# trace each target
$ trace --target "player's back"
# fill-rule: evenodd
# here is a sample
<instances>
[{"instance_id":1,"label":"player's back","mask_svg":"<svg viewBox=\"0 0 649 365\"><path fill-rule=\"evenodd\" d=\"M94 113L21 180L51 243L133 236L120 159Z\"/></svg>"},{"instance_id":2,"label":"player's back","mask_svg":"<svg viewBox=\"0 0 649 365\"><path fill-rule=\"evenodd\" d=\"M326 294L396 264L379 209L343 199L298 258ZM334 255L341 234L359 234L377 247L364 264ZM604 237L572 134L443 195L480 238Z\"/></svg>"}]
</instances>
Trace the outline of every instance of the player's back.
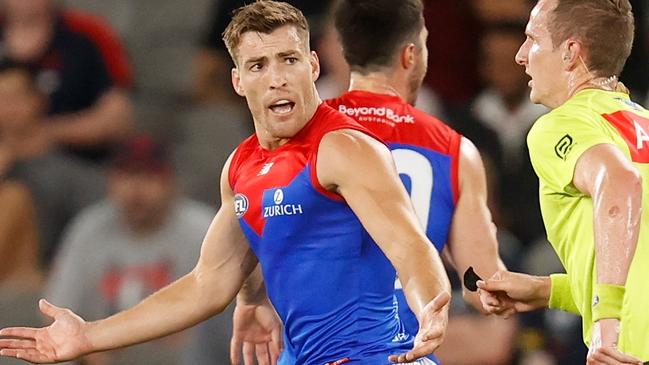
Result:
<instances>
[{"instance_id":1,"label":"player's back","mask_svg":"<svg viewBox=\"0 0 649 365\"><path fill-rule=\"evenodd\" d=\"M438 251L442 251L447 242L458 194L458 167L461 138L459 134L439 120L415 108L399 97L357 90L348 92L338 98L327 100L329 105L354 119L382 139L391 149L399 174L411 198L417 215L429 238ZM399 314L409 334L415 335L418 329L418 325L415 315L409 310L400 284L397 280L395 287L399 303Z\"/></svg>"}]
</instances>

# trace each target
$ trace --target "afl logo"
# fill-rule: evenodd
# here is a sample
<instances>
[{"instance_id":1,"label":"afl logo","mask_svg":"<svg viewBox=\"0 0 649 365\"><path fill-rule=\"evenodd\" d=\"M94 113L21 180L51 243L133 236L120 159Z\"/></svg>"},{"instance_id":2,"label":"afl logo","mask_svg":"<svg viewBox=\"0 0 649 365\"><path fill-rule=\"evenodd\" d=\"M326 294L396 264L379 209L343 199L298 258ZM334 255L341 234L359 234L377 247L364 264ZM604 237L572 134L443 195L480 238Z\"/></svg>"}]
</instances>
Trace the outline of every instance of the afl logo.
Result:
<instances>
[{"instance_id":1,"label":"afl logo","mask_svg":"<svg viewBox=\"0 0 649 365\"><path fill-rule=\"evenodd\" d=\"M249 202L247 197L245 195L241 194L236 194L234 198L234 207L235 213L237 218L241 218L247 211L249 206Z\"/></svg>"},{"instance_id":2,"label":"afl logo","mask_svg":"<svg viewBox=\"0 0 649 365\"><path fill-rule=\"evenodd\" d=\"M274 194L274 203L278 205L282 203L283 201L284 195L282 190L281 189L277 189Z\"/></svg>"}]
</instances>

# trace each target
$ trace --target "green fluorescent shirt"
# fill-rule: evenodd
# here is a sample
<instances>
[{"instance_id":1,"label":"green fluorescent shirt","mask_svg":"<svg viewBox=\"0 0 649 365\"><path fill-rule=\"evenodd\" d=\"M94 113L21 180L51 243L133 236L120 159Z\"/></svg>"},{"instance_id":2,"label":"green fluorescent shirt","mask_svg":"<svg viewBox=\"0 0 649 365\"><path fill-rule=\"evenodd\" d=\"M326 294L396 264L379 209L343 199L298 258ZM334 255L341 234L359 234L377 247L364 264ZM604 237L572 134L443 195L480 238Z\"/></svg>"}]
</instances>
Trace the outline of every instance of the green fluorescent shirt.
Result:
<instances>
[{"instance_id":1,"label":"green fluorescent shirt","mask_svg":"<svg viewBox=\"0 0 649 365\"><path fill-rule=\"evenodd\" d=\"M552 281L569 286L569 290L553 289L551 305L566 310L579 312L583 318L583 333L585 344L590 345L592 325L592 287L596 282L593 213L592 199L576 189L572 183L575 166L580 156L592 146L604 143L615 145L639 170L643 179L643 212L637 250L628 274L621 318L621 330L618 347L622 351L645 361L649 360L649 230L649 202L649 111L631 101L626 94L592 89L587 89L579 92L561 106L540 118L533 126L528 136L528 144L532 163L540 182L539 191L541 211L549 240L560 258L567 272L567 278Z\"/></svg>"}]
</instances>

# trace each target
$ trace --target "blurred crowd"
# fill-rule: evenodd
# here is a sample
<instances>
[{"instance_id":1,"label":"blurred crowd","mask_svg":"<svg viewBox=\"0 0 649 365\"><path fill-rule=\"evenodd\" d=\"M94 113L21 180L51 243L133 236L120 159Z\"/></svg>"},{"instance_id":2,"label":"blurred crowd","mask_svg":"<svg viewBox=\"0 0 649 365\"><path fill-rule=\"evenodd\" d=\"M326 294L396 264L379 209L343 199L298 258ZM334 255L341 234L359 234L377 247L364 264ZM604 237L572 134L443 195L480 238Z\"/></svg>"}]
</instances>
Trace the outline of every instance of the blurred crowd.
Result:
<instances>
[{"instance_id":1,"label":"blurred crowd","mask_svg":"<svg viewBox=\"0 0 649 365\"><path fill-rule=\"evenodd\" d=\"M44 324L36 305L40 296L80 314L87 320L97 319L128 307L192 269L197 259L202 238L219 204L219 172L229 154L243 138L252 133L252 122L244 100L235 94L230 83L231 62L221 38L232 10L251 0L0 0L0 326ZM509 269L541 275L563 270L546 240L538 205L538 183L530 165L525 138L533 122L548 110L529 101L525 71L513 61L522 40L532 0L424 0L430 65L416 106L440 118L472 140L480 150L489 175L490 205L498 230L501 255ZM445 365L554 365L584 363L586 349L581 340L580 318L561 312L537 312L505 320L476 314L455 294L447 338L438 355ZM124 350L97 354L82 360L86 365L147 364L227 364L232 314L228 312L184 333ZM328 13L332 0L288 0L306 14L312 29L312 46L319 54L324 71L317 85L322 98L335 97L347 89L349 74ZM636 17L636 46L621 78L638 101L646 102L649 74L645 70L649 45L646 35L649 3L631 0ZM2 358L0 364L21 363Z\"/></svg>"}]
</instances>

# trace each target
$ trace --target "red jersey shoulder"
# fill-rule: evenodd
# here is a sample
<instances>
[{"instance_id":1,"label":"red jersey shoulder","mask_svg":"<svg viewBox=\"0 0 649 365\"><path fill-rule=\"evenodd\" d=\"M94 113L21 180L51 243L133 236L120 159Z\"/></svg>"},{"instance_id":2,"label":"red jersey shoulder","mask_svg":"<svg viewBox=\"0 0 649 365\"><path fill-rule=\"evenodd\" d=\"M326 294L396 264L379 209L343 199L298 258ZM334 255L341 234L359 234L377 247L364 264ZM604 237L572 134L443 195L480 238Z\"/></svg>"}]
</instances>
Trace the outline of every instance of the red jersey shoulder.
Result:
<instances>
[{"instance_id":1,"label":"red jersey shoulder","mask_svg":"<svg viewBox=\"0 0 649 365\"><path fill-rule=\"evenodd\" d=\"M257 135L253 134L240 143L238 147L236 148L229 166L228 175L228 180L231 188L234 188L238 171L245 159L253 154L256 149L258 145Z\"/></svg>"},{"instance_id":2,"label":"red jersey shoulder","mask_svg":"<svg viewBox=\"0 0 649 365\"><path fill-rule=\"evenodd\" d=\"M312 135L319 140L326 134L335 130L348 129L358 130L373 137L379 139L371 131L351 117L341 113L332 107L327 103L322 103L318 110L315 117L314 116Z\"/></svg>"},{"instance_id":3,"label":"red jersey shoulder","mask_svg":"<svg viewBox=\"0 0 649 365\"><path fill-rule=\"evenodd\" d=\"M454 151L462 136L436 117L431 116L409 104L397 96L379 94L363 91L351 91L338 98L331 99L326 102L339 111L356 120L371 131L375 133L387 143L403 143L432 149L447 154L455 155Z\"/></svg>"},{"instance_id":4,"label":"red jersey shoulder","mask_svg":"<svg viewBox=\"0 0 649 365\"><path fill-rule=\"evenodd\" d=\"M71 31L78 33L86 37L97 47L106 63L110 74L115 84L121 87L128 87L132 86L133 80L133 73L126 54L125 48L121 42L117 33L104 19L96 15L76 10L71 10L67 9L61 13L64 25Z\"/></svg>"}]
</instances>

